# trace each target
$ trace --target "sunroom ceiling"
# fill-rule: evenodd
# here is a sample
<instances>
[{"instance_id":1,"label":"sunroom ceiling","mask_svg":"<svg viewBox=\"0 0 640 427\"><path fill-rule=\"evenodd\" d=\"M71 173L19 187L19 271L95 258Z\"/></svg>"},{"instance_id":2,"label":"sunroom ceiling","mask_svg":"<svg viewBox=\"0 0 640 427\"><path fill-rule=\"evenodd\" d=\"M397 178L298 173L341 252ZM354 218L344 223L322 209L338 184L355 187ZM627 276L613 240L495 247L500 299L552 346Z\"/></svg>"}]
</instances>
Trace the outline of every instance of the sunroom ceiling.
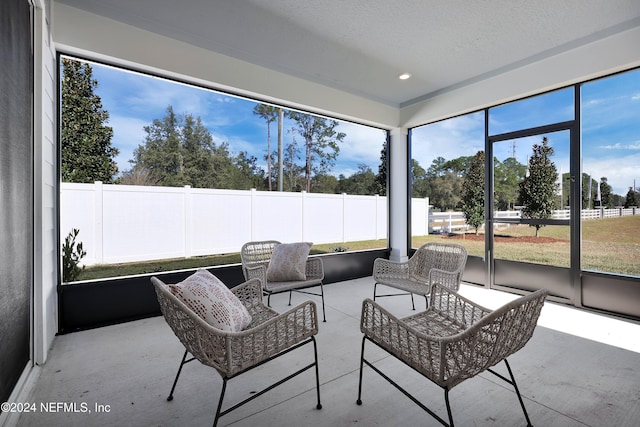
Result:
<instances>
[{"instance_id":1,"label":"sunroom ceiling","mask_svg":"<svg viewBox=\"0 0 640 427\"><path fill-rule=\"evenodd\" d=\"M349 0L54 0L80 9L264 67L339 89L393 106L403 107L441 92L460 87L636 27L640 26L640 0L450 0ZM406 72L413 76L407 80L400 80L397 76Z\"/></svg>"}]
</instances>

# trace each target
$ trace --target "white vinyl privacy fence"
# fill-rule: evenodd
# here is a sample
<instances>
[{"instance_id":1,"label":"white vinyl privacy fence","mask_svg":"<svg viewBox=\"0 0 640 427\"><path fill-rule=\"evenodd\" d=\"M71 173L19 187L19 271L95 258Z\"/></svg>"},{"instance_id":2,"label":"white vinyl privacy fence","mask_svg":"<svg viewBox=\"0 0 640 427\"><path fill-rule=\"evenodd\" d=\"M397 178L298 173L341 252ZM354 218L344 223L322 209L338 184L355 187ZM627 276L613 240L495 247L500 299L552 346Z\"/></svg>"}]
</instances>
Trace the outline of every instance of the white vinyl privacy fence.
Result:
<instances>
[{"instance_id":1,"label":"white vinyl privacy fence","mask_svg":"<svg viewBox=\"0 0 640 427\"><path fill-rule=\"evenodd\" d=\"M82 242L87 254L82 260L84 265L106 264L209 255L239 252L244 243L255 240L278 240L284 242L308 241L318 244L387 239L387 198L382 196L367 196L340 194L327 194L233 190L197 189L187 187L158 187L95 184L61 183L61 241L75 228L81 230L77 240ZM443 232L460 231L468 229L462 212L430 212L428 198L413 198L411 204L411 229L413 237ZM640 214L638 208L582 210L583 219ZM496 217L519 217L520 211L496 212ZM569 211L554 211L554 218L568 218Z\"/></svg>"},{"instance_id":2,"label":"white vinyl privacy fence","mask_svg":"<svg viewBox=\"0 0 640 427\"><path fill-rule=\"evenodd\" d=\"M338 194L323 194L280 192L202 189L186 187L156 187L96 184L61 183L61 241L76 227L80 232L77 240L82 242L87 254L82 263L86 265L104 264L239 252L242 245L248 241L273 239L285 242L308 241L318 244L380 239L387 239L387 197Z\"/></svg>"}]
</instances>

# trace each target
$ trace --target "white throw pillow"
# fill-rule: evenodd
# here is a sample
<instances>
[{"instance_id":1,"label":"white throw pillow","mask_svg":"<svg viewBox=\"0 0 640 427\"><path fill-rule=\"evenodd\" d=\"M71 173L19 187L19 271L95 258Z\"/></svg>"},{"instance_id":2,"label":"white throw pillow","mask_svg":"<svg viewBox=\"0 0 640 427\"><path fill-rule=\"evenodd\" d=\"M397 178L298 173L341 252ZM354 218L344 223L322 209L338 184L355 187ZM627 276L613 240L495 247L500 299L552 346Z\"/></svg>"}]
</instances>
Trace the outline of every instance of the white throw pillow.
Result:
<instances>
[{"instance_id":1,"label":"white throw pillow","mask_svg":"<svg viewBox=\"0 0 640 427\"><path fill-rule=\"evenodd\" d=\"M193 311L209 324L214 327L222 330L236 332L245 329L251 322L252 318L247 309L235 295L215 276L205 269L201 269L183 281L174 285L168 285L171 292Z\"/></svg>"},{"instance_id":2,"label":"white throw pillow","mask_svg":"<svg viewBox=\"0 0 640 427\"><path fill-rule=\"evenodd\" d=\"M306 263L311 248L313 244L309 242L299 242L301 243L278 244L274 246L274 250L267 269L267 280L270 282L287 281L295 281L306 280Z\"/></svg>"}]
</instances>

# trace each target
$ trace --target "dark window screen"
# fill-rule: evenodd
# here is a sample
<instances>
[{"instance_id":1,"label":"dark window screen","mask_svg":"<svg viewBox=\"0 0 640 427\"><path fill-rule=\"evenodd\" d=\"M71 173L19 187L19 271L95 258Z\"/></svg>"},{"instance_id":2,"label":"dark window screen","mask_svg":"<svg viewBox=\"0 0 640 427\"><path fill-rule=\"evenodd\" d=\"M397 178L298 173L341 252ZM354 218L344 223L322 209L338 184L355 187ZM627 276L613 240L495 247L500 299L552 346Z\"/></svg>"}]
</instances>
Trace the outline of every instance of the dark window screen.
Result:
<instances>
[{"instance_id":1,"label":"dark window screen","mask_svg":"<svg viewBox=\"0 0 640 427\"><path fill-rule=\"evenodd\" d=\"M31 12L28 0L1 0L0 5L0 403L7 400L30 358L30 298L33 279L33 154L32 131L32 93Z\"/></svg>"}]
</instances>

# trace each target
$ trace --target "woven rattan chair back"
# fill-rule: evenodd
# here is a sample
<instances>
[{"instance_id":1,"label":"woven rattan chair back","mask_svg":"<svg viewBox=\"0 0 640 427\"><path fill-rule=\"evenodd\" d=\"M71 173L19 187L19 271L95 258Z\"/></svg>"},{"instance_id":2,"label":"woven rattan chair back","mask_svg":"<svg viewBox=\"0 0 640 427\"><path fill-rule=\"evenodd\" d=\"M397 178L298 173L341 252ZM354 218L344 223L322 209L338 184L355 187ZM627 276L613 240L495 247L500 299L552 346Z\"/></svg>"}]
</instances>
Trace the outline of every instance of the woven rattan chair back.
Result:
<instances>
[{"instance_id":1,"label":"woven rattan chair back","mask_svg":"<svg viewBox=\"0 0 640 427\"><path fill-rule=\"evenodd\" d=\"M247 242L243 245L240 252L242 265L242 269L245 280L256 279L260 279L264 292L267 296L267 305L270 306L270 295L289 291L289 305L291 305L292 292L297 292L321 297L323 320L326 322L323 282L324 278L324 272L322 259L318 257L311 257L307 259L305 272L306 276L306 280L301 280L274 282L269 281L267 275L267 270L275 248L281 242L273 240ZM319 292L312 292L307 288L319 286Z\"/></svg>"},{"instance_id":2,"label":"woven rattan chair back","mask_svg":"<svg viewBox=\"0 0 640 427\"><path fill-rule=\"evenodd\" d=\"M465 247L457 244L430 242L421 246L413 255L410 262L410 268L412 276L417 280L429 281L429 276L431 269L436 269L448 272L460 272L457 282L457 286L452 289L456 291L459 287L460 281L467 257L467 251Z\"/></svg>"},{"instance_id":3,"label":"woven rattan chair back","mask_svg":"<svg viewBox=\"0 0 640 427\"><path fill-rule=\"evenodd\" d=\"M428 297L432 284L437 283L453 290L458 290L461 282L467 258L467 251L465 247L457 244L430 242L418 248L408 261L402 262L397 262L382 258L375 259L373 268L374 288L373 301L378 297L384 297L410 294L413 309L415 310L414 294L424 296L428 307ZM378 294L378 285L384 285L402 291L402 293Z\"/></svg>"}]
</instances>

